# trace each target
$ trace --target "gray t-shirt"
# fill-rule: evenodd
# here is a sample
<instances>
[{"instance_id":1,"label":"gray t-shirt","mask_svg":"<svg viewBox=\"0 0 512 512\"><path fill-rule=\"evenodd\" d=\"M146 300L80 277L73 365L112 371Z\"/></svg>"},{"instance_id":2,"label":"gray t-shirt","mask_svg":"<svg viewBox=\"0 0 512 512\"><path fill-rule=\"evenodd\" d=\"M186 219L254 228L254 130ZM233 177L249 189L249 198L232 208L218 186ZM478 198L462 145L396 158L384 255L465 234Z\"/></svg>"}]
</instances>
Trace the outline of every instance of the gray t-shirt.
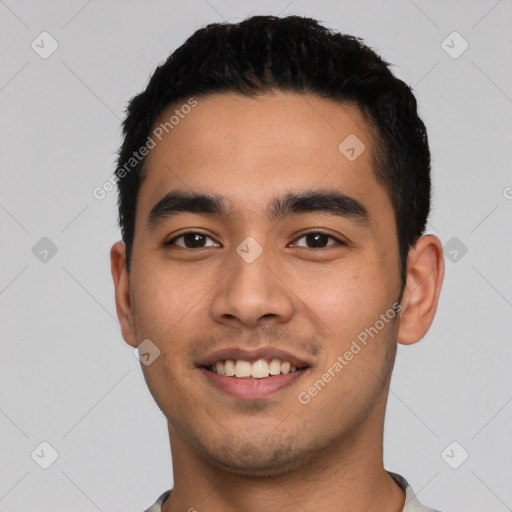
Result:
<instances>
[{"instance_id":1,"label":"gray t-shirt","mask_svg":"<svg viewBox=\"0 0 512 512\"><path fill-rule=\"evenodd\" d=\"M395 479L405 492L406 494L405 504L402 512L440 512L440 511L423 506L417 499L407 481L401 476L395 473L387 471ZM169 496L172 490L168 490L162 494L153 505L143 512L161 512L161 506Z\"/></svg>"}]
</instances>

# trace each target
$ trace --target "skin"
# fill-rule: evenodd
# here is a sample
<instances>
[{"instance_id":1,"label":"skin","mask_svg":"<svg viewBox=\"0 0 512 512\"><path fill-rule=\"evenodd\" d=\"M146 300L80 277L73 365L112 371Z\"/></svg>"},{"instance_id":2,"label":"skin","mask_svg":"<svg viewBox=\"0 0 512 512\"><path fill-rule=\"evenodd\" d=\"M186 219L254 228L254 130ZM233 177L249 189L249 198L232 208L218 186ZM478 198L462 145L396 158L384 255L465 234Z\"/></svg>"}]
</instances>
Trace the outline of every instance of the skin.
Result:
<instances>
[{"instance_id":1,"label":"skin","mask_svg":"<svg viewBox=\"0 0 512 512\"><path fill-rule=\"evenodd\" d=\"M132 348L148 337L162 352L152 364L142 367L150 391L168 420L174 477L173 493L163 506L163 512L196 509L200 512L272 511L402 511L406 495L383 468L382 445L384 414L397 343L412 344L423 338L433 321L444 273L442 245L434 235L422 236L409 253L407 278L400 314L383 328L307 405L297 399L298 393L311 387L361 333L392 307L400 293L398 242L394 213L389 196L372 171L372 130L357 107L307 95L278 93L252 98L231 94L217 94L198 99L198 104L151 152L147 161L148 174L139 191L131 273L125 270L125 244L118 242L111 248L111 263L116 295L116 307L124 339ZM216 349L238 346L248 348L273 346L306 359L311 367L292 385L262 400L237 399L214 388L195 365L199 357ZM321 212L294 214L272 223L265 214L270 199L280 194L328 189L340 191L362 203L368 212L368 223ZM147 224L149 212L165 193L175 190L223 194L232 212L224 219L189 212L173 216L151 229ZM355 161L349 161L337 147L350 134L355 134L367 147ZM250 265L234 250L247 236L252 236L264 251ZM179 235L191 231L206 234L195 248L187 248ZM315 246L303 234L320 231L335 238L321 238L324 248ZM160 118L168 119L172 106Z\"/></svg>"}]
</instances>

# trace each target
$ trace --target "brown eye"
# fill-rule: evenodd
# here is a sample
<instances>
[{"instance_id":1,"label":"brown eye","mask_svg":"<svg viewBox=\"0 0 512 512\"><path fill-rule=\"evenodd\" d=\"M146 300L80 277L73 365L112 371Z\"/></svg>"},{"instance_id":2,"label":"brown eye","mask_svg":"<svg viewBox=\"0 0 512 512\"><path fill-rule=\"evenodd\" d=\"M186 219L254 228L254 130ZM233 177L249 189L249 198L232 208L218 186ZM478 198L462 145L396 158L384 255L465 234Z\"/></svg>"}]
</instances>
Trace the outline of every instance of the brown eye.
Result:
<instances>
[{"instance_id":1,"label":"brown eye","mask_svg":"<svg viewBox=\"0 0 512 512\"><path fill-rule=\"evenodd\" d=\"M298 240L305 240L305 244L298 244L299 247L303 247L315 249L322 249L330 246L335 244L346 245L345 243L337 239L331 235L321 232L311 232L305 234L301 236ZM336 243L328 243L329 239L334 240Z\"/></svg>"},{"instance_id":2,"label":"brown eye","mask_svg":"<svg viewBox=\"0 0 512 512\"><path fill-rule=\"evenodd\" d=\"M218 246L209 236L200 232L188 232L180 235L172 239L165 244L169 246L175 245L181 247L189 249L195 249L207 247ZM214 243L211 245L205 245L208 239ZM182 241L179 244L178 241Z\"/></svg>"}]
</instances>

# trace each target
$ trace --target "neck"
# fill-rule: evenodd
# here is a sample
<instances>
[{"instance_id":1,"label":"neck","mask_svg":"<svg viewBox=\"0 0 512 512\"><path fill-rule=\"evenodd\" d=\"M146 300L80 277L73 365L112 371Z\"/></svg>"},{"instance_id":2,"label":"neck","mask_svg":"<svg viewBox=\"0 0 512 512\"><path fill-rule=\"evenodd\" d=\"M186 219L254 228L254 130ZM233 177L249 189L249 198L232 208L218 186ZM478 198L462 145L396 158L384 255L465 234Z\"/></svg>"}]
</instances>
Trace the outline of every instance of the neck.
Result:
<instances>
[{"instance_id":1,"label":"neck","mask_svg":"<svg viewBox=\"0 0 512 512\"><path fill-rule=\"evenodd\" d=\"M241 510L245 512L257 512L264 510L271 512L294 512L298 509L311 510L334 510L341 512L360 510L371 512L401 512L405 502L405 493L390 475L384 469L382 461L382 441L383 415L376 421L370 417L350 435L338 440L318 453L303 466L272 478L254 478L219 469L197 453L169 423L169 429L173 462L174 482L173 492L163 505L162 512L174 512L186 510L201 512L233 512Z\"/></svg>"}]
</instances>

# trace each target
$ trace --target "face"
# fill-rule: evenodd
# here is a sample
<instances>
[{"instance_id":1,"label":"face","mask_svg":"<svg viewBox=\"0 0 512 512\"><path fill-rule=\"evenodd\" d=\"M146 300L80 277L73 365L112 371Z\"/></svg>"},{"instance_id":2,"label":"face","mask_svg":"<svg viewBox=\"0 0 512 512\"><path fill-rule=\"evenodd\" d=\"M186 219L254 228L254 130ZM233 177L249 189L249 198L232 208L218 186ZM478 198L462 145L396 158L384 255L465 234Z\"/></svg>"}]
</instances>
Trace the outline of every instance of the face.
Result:
<instances>
[{"instance_id":1,"label":"face","mask_svg":"<svg viewBox=\"0 0 512 512\"><path fill-rule=\"evenodd\" d=\"M276 474L298 467L316 454L353 441L364 434L379 436L397 340L398 313L392 308L400 292L398 244L394 213L389 196L372 171L372 132L358 108L309 95L279 94L250 98L227 93L203 97L149 153L146 178L139 190L129 290L129 323L122 329L126 341L135 346L148 338L161 352L151 364L142 367L152 395L170 423L171 431L206 461L224 469L255 475ZM163 122L171 116L175 106L160 117Z\"/></svg>"}]
</instances>

